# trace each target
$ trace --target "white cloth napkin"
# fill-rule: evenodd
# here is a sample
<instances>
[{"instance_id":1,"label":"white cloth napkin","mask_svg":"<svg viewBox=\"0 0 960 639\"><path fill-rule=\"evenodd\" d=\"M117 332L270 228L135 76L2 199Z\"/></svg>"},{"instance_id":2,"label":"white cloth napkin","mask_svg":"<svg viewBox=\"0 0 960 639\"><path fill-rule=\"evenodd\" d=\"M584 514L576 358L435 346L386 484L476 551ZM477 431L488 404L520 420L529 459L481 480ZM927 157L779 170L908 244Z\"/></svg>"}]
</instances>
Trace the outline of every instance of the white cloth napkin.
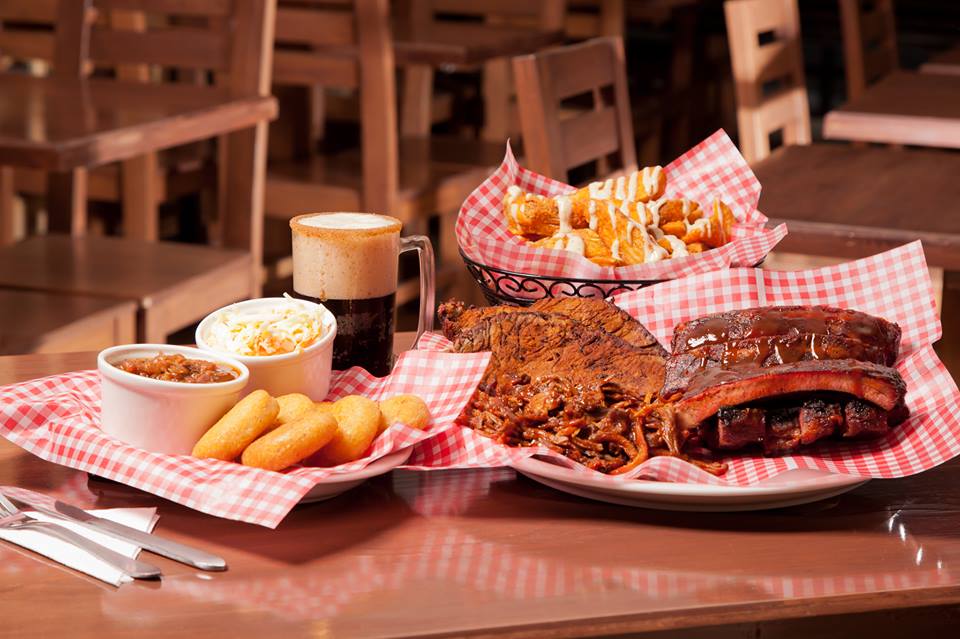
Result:
<instances>
[{"instance_id":1,"label":"white cloth napkin","mask_svg":"<svg viewBox=\"0 0 960 639\"><path fill-rule=\"evenodd\" d=\"M112 585L117 586L133 580L119 570L75 547L67 543L37 531L4 529L0 527L0 538L42 555L50 559ZM91 514L120 523L144 532L151 532L157 521L156 508L120 508L103 510L90 510ZM24 511L29 515L39 520L57 523L97 543L107 547L130 558L136 558L142 548L131 543L125 542L97 532L93 532L73 523L29 511Z\"/></svg>"}]
</instances>

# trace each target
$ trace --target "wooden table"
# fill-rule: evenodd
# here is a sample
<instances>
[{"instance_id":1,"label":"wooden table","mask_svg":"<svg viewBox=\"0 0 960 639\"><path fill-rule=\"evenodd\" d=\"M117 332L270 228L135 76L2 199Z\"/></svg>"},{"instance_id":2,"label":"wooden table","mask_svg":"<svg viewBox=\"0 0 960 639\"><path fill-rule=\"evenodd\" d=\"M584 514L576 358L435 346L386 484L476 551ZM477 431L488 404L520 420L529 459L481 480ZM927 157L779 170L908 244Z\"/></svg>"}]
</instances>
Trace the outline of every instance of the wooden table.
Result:
<instances>
[{"instance_id":1,"label":"wooden table","mask_svg":"<svg viewBox=\"0 0 960 639\"><path fill-rule=\"evenodd\" d=\"M960 75L960 46L956 46L934 56L919 67L920 71L925 73L946 74Z\"/></svg>"},{"instance_id":2,"label":"wooden table","mask_svg":"<svg viewBox=\"0 0 960 639\"><path fill-rule=\"evenodd\" d=\"M12 546L0 543L0 619L20 637L230 636L339 637L431 636L562 637L656 632L655 637L717 637L722 639L872 636L952 636L960 611L960 463L951 462L914 478L872 482L849 494L817 504L767 512L730 514L670 513L614 506L567 496L502 469L421 473L400 471L373 480L333 500L296 508L276 530L213 518L121 485L87 478L85 474L44 462L0 439L0 485L16 485L51 494L86 507L159 506L159 533L225 555L231 570L207 575L151 555L166 575L160 583L137 582L114 590ZM94 367L94 353L0 357L0 384L63 371Z\"/></svg>"},{"instance_id":3,"label":"wooden table","mask_svg":"<svg viewBox=\"0 0 960 639\"><path fill-rule=\"evenodd\" d=\"M450 68L474 66L495 59L530 53L544 47L563 42L562 30L549 31L498 25L492 26L481 23L465 23L446 22L415 29L406 21L399 21L394 24L394 51L396 63L401 66L417 64L443 68Z\"/></svg>"},{"instance_id":4,"label":"wooden table","mask_svg":"<svg viewBox=\"0 0 960 639\"><path fill-rule=\"evenodd\" d=\"M42 78L5 74L0 76L0 164L44 169L51 172L48 190L54 210L51 214L51 231L69 231L69 214L63 212L75 189L72 169L92 167L114 161L132 158L154 151L249 128L276 115L276 101L271 97L237 97L220 90L187 85L126 83L102 79Z\"/></svg>"},{"instance_id":5,"label":"wooden table","mask_svg":"<svg viewBox=\"0 0 960 639\"><path fill-rule=\"evenodd\" d=\"M960 76L898 71L867 88L861 96L828 113L824 118L823 135L828 139L949 148L960 148Z\"/></svg>"}]
</instances>

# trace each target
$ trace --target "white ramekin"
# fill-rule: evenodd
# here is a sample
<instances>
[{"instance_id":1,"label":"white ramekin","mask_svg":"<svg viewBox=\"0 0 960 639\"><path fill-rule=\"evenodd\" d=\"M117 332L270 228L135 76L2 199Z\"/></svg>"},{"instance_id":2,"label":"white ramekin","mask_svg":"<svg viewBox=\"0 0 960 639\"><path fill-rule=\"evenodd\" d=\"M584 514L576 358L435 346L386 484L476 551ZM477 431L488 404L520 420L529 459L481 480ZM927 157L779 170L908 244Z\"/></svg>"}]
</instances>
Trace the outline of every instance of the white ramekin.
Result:
<instances>
[{"instance_id":1,"label":"white ramekin","mask_svg":"<svg viewBox=\"0 0 960 639\"><path fill-rule=\"evenodd\" d=\"M249 378L249 372L244 364L233 358L226 357L189 347L160 344L133 344L112 347L101 351L98 356L98 368L101 380L101 429L117 439L146 450L169 454L190 454L195 444L204 433L239 400ZM191 359L202 359L235 368L240 373L236 379L217 383L186 383L151 379L124 371L114 366L123 360L138 357L153 357L159 354L179 354Z\"/></svg>"},{"instance_id":2,"label":"white ramekin","mask_svg":"<svg viewBox=\"0 0 960 639\"><path fill-rule=\"evenodd\" d=\"M320 340L299 352L262 356L248 356L235 354L212 346L207 339L211 325L218 314L224 311L238 312L289 303L287 298L275 297L248 300L229 305L211 313L198 325L195 335L196 343L200 349L230 357L245 364L251 373L246 391L262 389L275 396L291 393L302 393L317 401L323 401L329 389L332 367L333 344L337 331L336 320L332 313L322 305L304 300L295 300L300 303L321 309L325 334Z\"/></svg>"}]
</instances>

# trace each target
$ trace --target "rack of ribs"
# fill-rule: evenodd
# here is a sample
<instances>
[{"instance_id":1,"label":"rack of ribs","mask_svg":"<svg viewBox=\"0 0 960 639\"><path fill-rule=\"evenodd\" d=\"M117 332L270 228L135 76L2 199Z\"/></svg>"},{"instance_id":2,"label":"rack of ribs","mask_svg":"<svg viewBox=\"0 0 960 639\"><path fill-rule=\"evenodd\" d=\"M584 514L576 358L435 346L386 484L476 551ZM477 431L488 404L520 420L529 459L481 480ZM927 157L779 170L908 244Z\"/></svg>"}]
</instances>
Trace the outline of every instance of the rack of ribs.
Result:
<instances>
[{"instance_id":1,"label":"rack of ribs","mask_svg":"<svg viewBox=\"0 0 960 639\"><path fill-rule=\"evenodd\" d=\"M676 426L685 437L715 450L734 450L758 445L767 454L784 454L828 437L863 438L882 436L906 417L905 382L892 366L898 357L901 332L897 324L856 311L820 306L787 306L759 308L714 314L679 324L674 331L671 354L666 363L665 383L659 396L673 403Z\"/></svg>"}]
</instances>

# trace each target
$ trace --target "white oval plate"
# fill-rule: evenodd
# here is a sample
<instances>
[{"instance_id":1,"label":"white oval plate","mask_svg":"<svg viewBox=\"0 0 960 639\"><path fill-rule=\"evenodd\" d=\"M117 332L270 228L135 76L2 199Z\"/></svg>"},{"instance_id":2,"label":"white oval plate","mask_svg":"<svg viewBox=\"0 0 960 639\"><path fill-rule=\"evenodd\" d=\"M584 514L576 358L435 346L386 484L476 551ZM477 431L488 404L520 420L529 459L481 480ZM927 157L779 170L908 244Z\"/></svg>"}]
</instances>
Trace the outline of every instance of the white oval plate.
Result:
<instances>
[{"instance_id":1,"label":"white oval plate","mask_svg":"<svg viewBox=\"0 0 960 639\"><path fill-rule=\"evenodd\" d=\"M793 470L750 486L734 486L703 484L662 482L638 479L612 483L532 457L515 462L514 468L523 475L558 490L586 498L622 505L667 510L713 512L758 510L799 505L829 498L857 488L868 481L860 477L854 477L813 470Z\"/></svg>"},{"instance_id":2,"label":"white oval plate","mask_svg":"<svg viewBox=\"0 0 960 639\"><path fill-rule=\"evenodd\" d=\"M366 479L385 474L406 462L412 453L412 446L387 455L371 463L367 466L355 472L332 475L322 482L313 487L302 499L300 503L309 503L321 501L332 498L363 483Z\"/></svg>"}]
</instances>

